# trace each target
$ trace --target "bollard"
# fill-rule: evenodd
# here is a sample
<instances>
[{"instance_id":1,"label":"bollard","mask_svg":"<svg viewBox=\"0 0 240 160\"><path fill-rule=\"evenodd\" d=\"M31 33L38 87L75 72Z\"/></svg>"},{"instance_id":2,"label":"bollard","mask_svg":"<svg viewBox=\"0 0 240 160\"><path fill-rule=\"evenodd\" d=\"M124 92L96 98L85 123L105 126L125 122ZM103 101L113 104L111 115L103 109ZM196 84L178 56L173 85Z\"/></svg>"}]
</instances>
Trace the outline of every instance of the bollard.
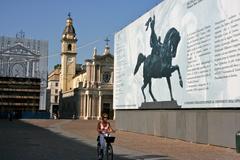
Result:
<instances>
[{"instance_id":1,"label":"bollard","mask_svg":"<svg viewBox=\"0 0 240 160\"><path fill-rule=\"evenodd\" d=\"M239 130L236 134L236 152L239 153L240 153L240 132Z\"/></svg>"}]
</instances>

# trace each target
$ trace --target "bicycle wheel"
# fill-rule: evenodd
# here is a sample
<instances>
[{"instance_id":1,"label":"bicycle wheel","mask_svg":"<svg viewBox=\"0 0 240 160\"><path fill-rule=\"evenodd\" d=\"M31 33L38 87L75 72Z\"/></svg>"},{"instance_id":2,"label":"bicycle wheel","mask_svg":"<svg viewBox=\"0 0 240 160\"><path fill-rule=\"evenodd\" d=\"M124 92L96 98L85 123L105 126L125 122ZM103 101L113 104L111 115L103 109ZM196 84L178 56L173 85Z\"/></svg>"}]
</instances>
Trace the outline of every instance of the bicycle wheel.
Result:
<instances>
[{"instance_id":1,"label":"bicycle wheel","mask_svg":"<svg viewBox=\"0 0 240 160\"><path fill-rule=\"evenodd\" d=\"M107 160L113 160L113 149L111 144L108 144L107 147L106 154L107 152L106 156Z\"/></svg>"},{"instance_id":2,"label":"bicycle wheel","mask_svg":"<svg viewBox=\"0 0 240 160\"><path fill-rule=\"evenodd\" d=\"M103 158L103 150L102 152L101 147L98 143L97 148L97 156L98 160L102 160Z\"/></svg>"}]
</instances>

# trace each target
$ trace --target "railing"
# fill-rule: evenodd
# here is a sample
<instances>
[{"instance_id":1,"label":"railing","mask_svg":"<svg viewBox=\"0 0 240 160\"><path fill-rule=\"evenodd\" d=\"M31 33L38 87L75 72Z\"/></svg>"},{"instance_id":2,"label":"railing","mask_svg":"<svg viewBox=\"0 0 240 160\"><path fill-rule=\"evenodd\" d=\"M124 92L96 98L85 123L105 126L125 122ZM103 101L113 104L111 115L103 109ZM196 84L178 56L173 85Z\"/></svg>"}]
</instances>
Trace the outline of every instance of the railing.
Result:
<instances>
[{"instance_id":1,"label":"railing","mask_svg":"<svg viewBox=\"0 0 240 160\"><path fill-rule=\"evenodd\" d=\"M10 81L0 81L1 84L12 85L20 84L23 85L40 85L40 82L34 82L28 81L22 82L14 81L10 82L12 81L8 82Z\"/></svg>"},{"instance_id":2,"label":"railing","mask_svg":"<svg viewBox=\"0 0 240 160\"><path fill-rule=\"evenodd\" d=\"M39 96L22 96L8 95L0 95L0 98L8 98L21 99L39 99Z\"/></svg>"},{"instance_id":3,"label":"railing","mask_svg":"<svg viewBox=\"0 0 240 160\"><path fill-rule=\"evenodd\" d=\"M21 103L7 102L0 102L0 105L9 106L39 106L39 103Z\"/></svg>"},{"instance_id":4,"label":"railing","mask_svg":"<svg viewBox=\"0 0 240 160\"><path fill-rule=\"evenodd\" d=\"M14 92L18 91L25 92L40 92L40 89L22 89L8 88L0 88L0 91L10 91Z\"/></svg>"}]
</instances>

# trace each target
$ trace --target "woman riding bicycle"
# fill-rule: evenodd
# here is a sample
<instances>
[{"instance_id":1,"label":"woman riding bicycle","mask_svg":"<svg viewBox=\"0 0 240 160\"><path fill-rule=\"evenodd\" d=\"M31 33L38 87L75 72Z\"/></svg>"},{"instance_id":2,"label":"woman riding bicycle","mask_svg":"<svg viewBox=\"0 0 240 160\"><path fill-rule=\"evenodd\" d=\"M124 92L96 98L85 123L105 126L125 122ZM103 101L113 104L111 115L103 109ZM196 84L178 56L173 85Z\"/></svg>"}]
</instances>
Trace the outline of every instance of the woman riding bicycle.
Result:
<instances>
[{"instance_id":1,"label":"woman riding bicycle","mask_svg":"<svg viewBox=\"0 0 240 160\"><path fill-rule=\"evenodd\" d=\"M102 116L101 121L98 122L97 127L97 131L99 135L98 136L98 141L101 147L101 152L103 152L105 148L105 139L104 137L112 132L115 132L112 128L109 122L108 121L108 115L105 113L103 113Z\"/></svg>"}]
</instances>

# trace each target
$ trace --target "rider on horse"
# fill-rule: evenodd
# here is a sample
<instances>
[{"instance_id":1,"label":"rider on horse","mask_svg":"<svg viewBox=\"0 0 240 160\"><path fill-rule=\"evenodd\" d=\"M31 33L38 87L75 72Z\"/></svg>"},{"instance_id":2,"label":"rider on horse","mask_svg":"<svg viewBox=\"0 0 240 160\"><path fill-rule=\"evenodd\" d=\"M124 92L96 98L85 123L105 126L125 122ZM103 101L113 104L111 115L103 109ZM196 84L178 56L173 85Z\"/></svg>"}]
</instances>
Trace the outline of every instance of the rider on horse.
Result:
<instances>
[{"instance_id":1,"label":"rider on horse","mask_svg":"<svg viewBox=\"0 0 240 160\"><path fill-rule=\"evenodd\" d=\"M158 39L154 29L155 25L155 16L154 14L153 19L151 16L148 20L145 25L146 27L147 25L146 31L148 30L149 24L151 29L150 44L151 49L152 47L151 53L150 64L151 64L153 68L160 68L159 66L153 66L156 65L160 64L160 63L156 63L154 62L161 61L161 66L162 65L165 65L162 63L164 63L163 59L166 59L166 55L163 55L164 52L162 51L164 48L163 43L161 43L161 38L159 35ZM166 67L161 67L161 68L160 72L162 72L161 70L164 69L166 69ZM151 74L156 74L155 72Z\"/></svg>"},{"instance_id":2,"label":"rider on horse","mask_svg":"<svg viewBox=\"0 0 240 160\"><path fill-rule=\"evenodd\" d=\"M149 24L151 29L150 45L152 49L151 54L152 55L154 55L161 56L160 53L162 45L161 41L161 37L159 35L158 39L154 29L155 25L155 17L154 15L152 19L151 16L146 23L145 25L147 26L146 31L148 30Z\"/></svg>"}]
</instances>

